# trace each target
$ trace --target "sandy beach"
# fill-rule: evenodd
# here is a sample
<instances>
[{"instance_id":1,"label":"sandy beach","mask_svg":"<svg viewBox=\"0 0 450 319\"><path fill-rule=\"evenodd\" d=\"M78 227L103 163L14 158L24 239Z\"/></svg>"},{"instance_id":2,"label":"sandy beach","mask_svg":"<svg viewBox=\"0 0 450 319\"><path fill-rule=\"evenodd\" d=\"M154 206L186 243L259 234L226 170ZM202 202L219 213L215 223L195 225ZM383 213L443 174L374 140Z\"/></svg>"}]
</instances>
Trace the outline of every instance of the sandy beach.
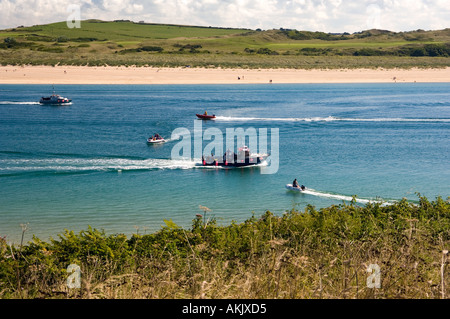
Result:
<instances>
[{"instance_id":1,"label":"sandy beach","mask_svg":"<svg viewBox=\"0 0 450 319\"><path fill-rule=\"evenodd\" d=\"M289 69L233 69L177 68L135 67L102 67L68 66L0 66L0 84L226 84L249 83L382 83L405 82L450 82L450 68L440 69L367 69L311 70Z\"/></svg>"}]
</instances>

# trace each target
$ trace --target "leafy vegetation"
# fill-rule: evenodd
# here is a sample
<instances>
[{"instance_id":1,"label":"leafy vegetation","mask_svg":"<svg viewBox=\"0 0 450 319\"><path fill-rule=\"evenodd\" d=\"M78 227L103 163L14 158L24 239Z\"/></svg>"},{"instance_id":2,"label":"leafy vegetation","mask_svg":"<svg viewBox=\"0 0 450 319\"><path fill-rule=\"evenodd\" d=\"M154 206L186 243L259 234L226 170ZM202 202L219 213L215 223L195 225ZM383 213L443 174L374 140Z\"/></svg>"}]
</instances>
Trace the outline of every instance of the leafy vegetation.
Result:
<instances>
[{"instance_id":1,"label":"leafy vegetation","mask_svg":"<svg viewBox=\"0 0 450 319\"><path fill-rule=\"evenodd\" d=\"M294 210L275 217L269 210L260 218L252 217L243 223L219 227L206 207L202 206L203 215L198 214L190 229L183 229L170 220L158 232L147 235L134 234L130 239L121 234L107 235L102 231L90 228L77 234L68 230L48 243L34 237L27 245L16 247L8 246L5 238L0 238L0 298L449 298L450 278L448 271L450 238L450 203L439 197L433 202L419 195L419 203L415 205L403 200L387 207L376 203L360 207L353 202L317 210L310 205L302 213ZM81 267L81 288L67 288L68 273L67 269L71 263ZM381 288L371 288L367 286L368 268L370 264L379 266Z\"/></svg>"},{"instance_id":2,"label":"leafy vegetation","mask_svg":"<svg viewBox=\"0 0 450 319\"><path fill-rule=\"evenodd\" d=\"M446 67L450 65L450 29L431 31L392 32L383 30L369 30L351 34L347 33L337 34L286 29L272 30L258 30L137 23L126 20L109 21L87 20L81 22L81 28L68 28L65 22L27 27L21 27L0 31L0 65L21 65L25 64L40 65L62 65L161 66L174 67L183 66L236 68L359 68L363 67L376 68Z\"/></svg>"}]
</instances>

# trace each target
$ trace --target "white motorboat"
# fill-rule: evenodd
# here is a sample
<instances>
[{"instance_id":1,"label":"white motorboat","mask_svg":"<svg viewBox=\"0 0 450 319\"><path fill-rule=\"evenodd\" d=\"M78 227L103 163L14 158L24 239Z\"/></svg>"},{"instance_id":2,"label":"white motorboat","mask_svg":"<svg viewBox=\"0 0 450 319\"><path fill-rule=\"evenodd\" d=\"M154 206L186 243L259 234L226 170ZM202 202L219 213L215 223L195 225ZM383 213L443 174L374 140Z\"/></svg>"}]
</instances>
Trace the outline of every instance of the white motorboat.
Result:
<instances>
[{"instance_id":1,"label":"white motorboat","mask_svg":"<svg viewBox=\"0 0 450 319\"><path fill-rule=\"evenodd\" d=\"M70 105L72 101L72 100L61 96L57 94L56 95L54 90L53 89L53 93L51 96L45 97L41 97L40 101L40 104L59 105Z\"/></svg>"}]
</instances>

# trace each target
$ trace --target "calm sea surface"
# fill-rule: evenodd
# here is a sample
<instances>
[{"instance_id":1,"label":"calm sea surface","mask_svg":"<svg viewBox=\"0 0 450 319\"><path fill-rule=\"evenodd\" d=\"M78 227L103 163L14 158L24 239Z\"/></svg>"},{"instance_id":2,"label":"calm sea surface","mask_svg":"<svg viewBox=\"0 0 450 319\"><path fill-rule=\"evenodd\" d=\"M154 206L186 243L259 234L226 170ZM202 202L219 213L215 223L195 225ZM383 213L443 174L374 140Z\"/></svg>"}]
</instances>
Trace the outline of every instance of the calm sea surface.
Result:
<instances>
[{"instance_id":1,"label":"calm sea surface","mask_svg":"<svg viewBox=\"0 0 450 319\"><path fill-rule=\"evenodd\" d=\"M28 224L25 241L31 240L33 234L44 240L62 233L66 229L78 232L91 227L105 230L107 234L122 233L148 233L160 229L166 219L188 228L197 213L202 213L198 205L208 206L220 225L234 221L240 222L269 210L278 215L293 208L302 209L310 203L318 208L341 203L356 194L363 205L367 200L395 201L404 197L416 202L418 192L432 200L439 195L446 199L450 194L450 84L393 84L199 85L61 85L55 87L58 93L74 100L72 105L59 107L38 105L40 96L52 94L52 88L44 85L0 85L0 236L6 236L8 241L19 242L22 232L20 224ZM201 122L203 131L211 128L222 130L242 128L268 129L269 149L271 141L270 129L279 129L279 168L275 174L261 174L261 167L238 169L207 169L196 166L197 159L186 160L172 159L171 152L181 141L169 138L176 128L185 128L194 135L194 126ZM156 132L171 140L162 146L148 146L145 139ZM284 189L295 177L309 189L306 193L296 193ZM218 116L215 121L204 122L195 119L195 113L205 112ZM204 147L211 141L204 141Z\"/></svg>"}]
</instances>

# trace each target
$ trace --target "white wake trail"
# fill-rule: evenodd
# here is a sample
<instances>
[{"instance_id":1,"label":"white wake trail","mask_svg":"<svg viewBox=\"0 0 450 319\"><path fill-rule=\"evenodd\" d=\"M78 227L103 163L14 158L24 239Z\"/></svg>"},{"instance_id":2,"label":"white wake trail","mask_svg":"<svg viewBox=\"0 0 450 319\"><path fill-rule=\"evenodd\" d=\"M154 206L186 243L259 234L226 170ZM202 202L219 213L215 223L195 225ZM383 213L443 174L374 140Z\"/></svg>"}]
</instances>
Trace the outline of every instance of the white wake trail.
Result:
<instances>
[{"instance_id":1,"label":"white wake trail","mask_svg":"<svg viewBox=\"0 0 450 319\"><path fill-rule=\"evenodd\" d=\"M336 122L340 121L347 122L420 122L431 122L429 123L438 122L449 123L450 119L440 118L341 118L332 116L324 117L315 117L293 118L271 118L249 117L237 117L217 116L216 120L222 121L239 122L257 121L290 122Z\"/></svg>"},{"instance_id":2,"label":"white wake trail","mask_svg":"<svg viewBox=\"0 0 450 319\"><path fill-rule=\"evenodd\" d=\"M342 201L349 201L349 202L353 200L353 197L348 195L336 194L318 191L313 189L307 188L302 193L308 194L314 196L322 197L327 198L334 199ZM371 199L367 199L355 197L355 201L358 203L366 204L371 203L380 203L384 205L390 205L394 203L394 201L390 200L390 201L383 199L379 198Z\"/></svg>"},{"instance_id":3,"label":"white wake trail","mask_svg":"<svg viewBox=\"0 0 450 319\"><path fill-rule=\"evenodd\" d=\"M0 172L4 173L17 172L72 172L95 171L119 171L142 170L169 169L190 169L196 167L196 162L191 160L152 159L145 159L141 160L137 159L115 158L52 158L48 159L14 159L0 160Z\"/></svg>"},{"instance_id":4,"label":"white wake trail","mask_svg":"<svg viewBox=\"0 0 450 319\"><path fill-rule=\"evenodd\" d=\"M0 101L0 105L38 105L41 103L34 101L18 102L12 101Z\"/></svg>"}]
</instances>

